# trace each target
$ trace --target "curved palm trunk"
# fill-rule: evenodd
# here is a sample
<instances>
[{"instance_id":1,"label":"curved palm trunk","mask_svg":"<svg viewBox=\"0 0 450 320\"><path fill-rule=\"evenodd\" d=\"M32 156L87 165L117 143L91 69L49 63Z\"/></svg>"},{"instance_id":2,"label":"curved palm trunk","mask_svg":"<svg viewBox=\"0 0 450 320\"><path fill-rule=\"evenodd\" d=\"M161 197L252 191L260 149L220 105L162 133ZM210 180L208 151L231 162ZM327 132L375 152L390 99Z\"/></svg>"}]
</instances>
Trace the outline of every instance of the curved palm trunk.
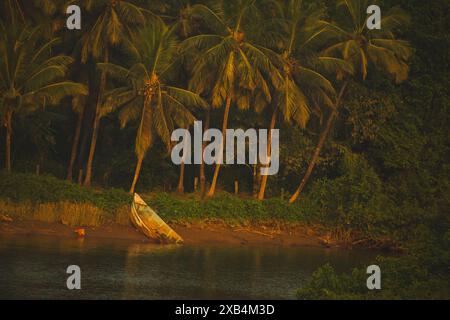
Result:
<instances>
[{"instance_id":1,"label":"curved palm trunk","mask_svg":"<svg viewBox=\"0 0 450 320\"><path fill-rule=\"evenodd\" d=\"M202 154L200 166L200 174L199 172L200 178L200 191L202 196L204 196L206 189L205 191L206 182L205 169L205 165L203 159L203 155L204 149L207 143L202 140ZM210 121L210 109L208 109L206 117L206 120L204 130L205 131L209 129Z\"/></svg>"},{"instance_id":2,"label":"curved palm trunk","mask_svg":"<svg viewBox=\"0 0 450 320\"><path fill-rule=\"evenodd\" d=\"M75 162L78 149L78 147L80 140L81 130L84 114L84 107L83 109L79 114L75 131L73 142L72 144L71 155L69 163L67 176L66 180L72 181L73 177L73 169Z\"/></svg>"},{"instance_id":3,"label":"curved palm trunk","mask_svg":"<svg viewBox=\"0 0 450 320\"><path fill-rule=\"evenodd\" d=\"M294 193L289 199L289 203L294 203L303 190L314 169L323 146L333 126L334 121L338 114L337 110L339 106L346 87L348 83L348 81L343 84L343 85L340 91L338 98L337 97L335 108L330 115L327 121L325 128L321 134L317 145L312 156L306 172L301 181L300 184Z\"/></svg>"},{"instance_id":4,"label":"curved palm trunk","mask_svg":"<svg viewBox=\"0 0 450 320\"><path fill-rule=\"evenodd\" d=\"M82 130L81 142L78 149L78 154L77 159L78 157L77 164L78 172L77 183L80 185L84 184L83 183L83 176L84 170L83 165L83 161L85 157L86 147L88 141L89 133L88 133L84 130Z\"/></svg>"},{"instance_id":5,"label":"curved palm trunk","mask_svg":"<svg viewBox=\"0 0 450 320\"><path fill-rule=\"evenodd\" d=\"M327 121L326 127L320 136L319 141L315 149L309 164L306 172L302 179L300 184L294 193L289 200L289 204L295 202L303 190L309 178L312 173L325 141L330 131L331 131L332 125L337 115L337 111L333 111L329 117Z\"/></svg>"},{"instance_id":6,"label":"curved palm trunk","mask_svg":"<svg viewBox=\"0 0 450 320\"><path fill-rule=\"evenodd\" d=\"M150 123L151 123L153 115L152 109L150 107L150 101L151 97L150 96L146 96L142 112L139 129L137 134L136 143L136 150L138 150L138 138L142 134L141 129L143 128L146 114L146 112L149 112L149 119L146 120ZM142 163L148 149L148 145L143 151L136 151L136 152L138 159L132 184L129 192L130 194L134 194L137 182L138 182L139 177L142 165Z\"/></svg>"},{"instance_id":7,"label":"curved palm trunk","mask_svg":"<svg viewBox=\"0 0 450 320\"><path fill-rule=\"evenodd\" d=\"M100 78L100 82L95 114L93 126L93 130L91 142L88 159L86 166L86 174L84 182L84 186L90 186L92 177L92 167L96 146L101 117L100 112L101 114L101 104L104 92L106 88L106 72L102 71ZM104 57L104 62L107 63L108 61L108 52L109 51L105 50Z\"/></svg>"},{"instance_id":8,"label":"curved palm trunk","mask_svg":"<svg viewBox=\"0 0 450 320\"><path fill-rule=\"evenodd\" d=\"M82 186L83 180L83 169L79 169L78 173L78 177L77 181L78 185Z\"/></svg>"},{"instance_id":9,"label":"curved palm trunk","mask_svg":"<svg viewBox=\"0 0 450 320\"><path fill-rule=\"evenodd\" d=\"M184 162L181 162L180 167L179 182L178 180L177 192L181 194L184 192L184 176L185 166Z\"/></svg>"},{"instance_id":10,"label":"curved palm trunk","mask_svg":"<svg viewBox=\"0 0 450 320\"><path fill-rule=\"evenodd\" d=\"M5 116L6 134L6 146L5 155L5 167L7 172L10 173L12 169L11 158L11 154L12 134L12 118L13 112L11 111L7 111Z\"/></svg>"},{"instance_id":11,"label":"curved palm trunk","mask_svg":"<svg viewBox=\"0 0 450 320\"><path fill-rule=\"evenodd\" d=\"M136 185L139 178L140 173L143 160L144 157L142 156L140 157L138 157L138 159L137 163L133 180L131 187L129 191L130 194L134 194Z\"/></svg>"},{"instance_id":12,"label":"curved palm trunk","mask_svg":"<svg viewBox=\"0 0 450 320\"><path fill-rule=\"evenodd\" d=\"M277 112L278 112L277 108L275 108L273 112L270 124L268 140L267 152L267 156L270 161L271 150L272 134L272 130L274 129L276 121ZM258 200L262 200L264 199L265 191L268 179L268 175L263 175L258 196ZM271 165L270 164L270 163L266 165L267 166Z\"/></svg>"},{"instance_id":13,"label":"curved palm trunk","mask_svg":"<svg viewBox=\"0 0 450 320\"><path fill-rule=\"evenodd\" d=\"M231 103L231 96L228 96L226 100L226 104L224 112L223 124L222 131L221 153L219 156L221 161L223 158L223 148L225 144L225 138L228 121L229 112ZM207 194L207 197L211 197L214 195L216 187L219 172L221 165L220 161L216 164L213 177L210 188Z\"/></svg>"}]
</instances>

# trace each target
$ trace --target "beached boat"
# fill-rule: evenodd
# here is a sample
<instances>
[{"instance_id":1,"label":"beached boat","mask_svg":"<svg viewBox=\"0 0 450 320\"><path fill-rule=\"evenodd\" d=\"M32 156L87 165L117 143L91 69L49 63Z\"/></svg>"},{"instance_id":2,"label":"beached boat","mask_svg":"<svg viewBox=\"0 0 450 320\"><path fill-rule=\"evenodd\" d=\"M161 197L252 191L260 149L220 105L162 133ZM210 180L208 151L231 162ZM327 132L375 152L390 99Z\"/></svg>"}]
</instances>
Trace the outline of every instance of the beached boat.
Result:
<instances>
[{"instance_id":1,"label":"beached boat","mask_svg":"<svg viewBox=\"0 0 450 320\"><path fill-rule=\"evenodd\" d=\"M163 243L182 243L183 239L170 227L161 219L155 211L150 208L138 194L135 194L131 209L130 217L133 224L148 237L152 239L158 240Z\"/></svg>"}]
</instances>

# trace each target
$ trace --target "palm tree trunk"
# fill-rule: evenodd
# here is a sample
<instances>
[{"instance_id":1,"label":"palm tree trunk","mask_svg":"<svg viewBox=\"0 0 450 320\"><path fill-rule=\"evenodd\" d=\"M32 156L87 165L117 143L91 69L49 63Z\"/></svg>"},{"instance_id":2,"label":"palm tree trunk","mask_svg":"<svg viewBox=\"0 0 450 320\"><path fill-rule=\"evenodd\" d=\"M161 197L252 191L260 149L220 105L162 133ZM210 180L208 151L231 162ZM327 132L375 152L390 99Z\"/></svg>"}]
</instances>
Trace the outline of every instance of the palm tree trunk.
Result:
<instances>
[{"instance_id":1,"label":"palm tree trunk","mask_svg":"<svg viewBox=\"0 0 450 320\"><path fill-rule=\"evenodd\" d=\"M106 72L103 71L101 72L99 89L97 100L95 115L94 119L92 136L88 159L86 166L86 173L84 183L85 186L90 186L92 177L92 167L96 146L101 117L100 115L101 111L101 105L104 92L106 88ZM107 63L108 61L108 52L109 51L105 50L104 58L104 62Z\"/></svg>"},{"instance_id":2,"label":"palm tree trunk","mask_svg":"<svg viewBox=\"0 0 450 320\"><path fill-rule=\"evenodd\" d=\"M129 192L130 194L134 194L136 185L139 178L141 168L143 160L144 157L142 156L140 157L138 157L138 161L136 167L134 176L132 184Z\"/></svg>"},{"instance_id":3,"label":"palm tree trunk","mask_svg":"<svg viewBox=\"0 0 450 320\"><path fill-rule=\"evenodd\" d=\"M293 203L298 197L304 188L309 178L312 173L325 141L330 131L331 131L332 125L337 115L337 111L333 110L328 119L324 130L320 136L319 141L315 149L307 169L305 174L302 179L300 184L294 193L289 200L289 203Z\"/></svg>"},{"instance_id":4,"label":"palm tree trunk","mask_svg":"<svg viewBox=\"0 0 450 320\"><path fill-rule=\"evenodd\" d=\"M91 133L85 132L90 130L82 130L82 136L80 145L79 145L77 165L78 171L78 176L77 180L79 185L83 185L83 177L84 169L83 164L85 156L86 148L90 134Z\"/></svg>"},{"instance_id":5,"label":"palm tree trunk","mask_svg":"<svg viewBox=\"0 0 450 320\"><path fill-rule=\"evenodd\" d=\"M79 169L78 175L78 179L77 181L78 185L82 186L83 180L83 169Z\"/></svg>"},{"instance_id":6,"label":"palm tree trunk","mask_svg":"<svg viewBox=\"0 0 450 320\"><path fill-rule=\"evenodd\" d=\"M317 145L312 156L306 172L301 181L300 184L294 193L289 199L289 203L294 203L303 190L314 169L323 146L333 126L334 121L338 114L338 110L341 100L348 82L347 80L343 85L337 98L334 110L331 113L327 121L325 128L321 134Z\"/></svg>"},{"instance_id":7,"label":"palm tree trunk","mask_svg":"<svg viewBox=\"0 0 450 320\"><path fill-rule=\"evenodd\" d=\"M179 182L178 180L177 192L181 194L184 192L184 176L185 166L184 162L181 162L180 167Z\"/></svg>"},{"instance_id":8,"label":"palm tree trunk","mask_svg":"<svg viewBox=\"0 0 450 320\"><path fill-rule=\"evenodd\" d=\"M221 164L223 157L223 148L225 144L225 139L229 113L231 102L231 96L228 96L226 100L226 104L224 112L223 125L222 130L221 153L219 156L220 161L216 164L212 181L210 188L208 192L207 197L211 197L214 195L216 187L219 172L221 165Z\"/></svg>"},{"instance_id":9,"label":"palm tree trunk","mask_svg":"<svg viewBox=\"0 0 450 320\"><path fill-rule=\"evenodd\" d=\"M252 196L255 198L259 197L258 196L260 184L261 180L260 167L258 163L257 163L253 165L252 185Z\"/></svg>"},{"instance_id":10,"label":"palm tree trunk","mask_svg":"<svg viewBox=\"0 0 450 320\"><path fill-rule=\"evenodd\" d=\"M93 130L91 142L88 159L86 166L86 173L84 183L85 186L89 186L91 185L92 173L92 165L98 137L98 134L100 122L100 103L99 105L98 103L93 125Z\"/></svg>"},{"instance_id":11,"label":"palm tree trunk","mask_svg":"<svg viewBox=\"0 0 450 320\"><path fill-rule=\"evenodd\" d=\"M145 98L144 104L143 106L141 118L136 140L136 149L135 149L138 160L133 180L129 193L132 194L135 192L135 188L139 178L140 173L143 160L146 154L147 150L141 150L139 147L138 137L142 134L141 129L144 125L145 118L146 112L149 112L150 118L151 119L148 119L150 125L153 116L153 112L150 106L151 97L152 96L148 95ZM149 134L151 133L146 133Z\"/></svg>"},{"instance_id":12,"label":"palm tree trunk","mask_svg":"<svg viewBox=\"0 0 450 320\"><path fill-rule=\"evenodd\" d=\"M200 191L202 196L204 196L206 190L205 189L206 182L205 169L205 165L203 159L203 155L204 149L207 143L203 141L203 136L202 138L202 153L200 167L200 174L199 172L200 178ZM210 114L211 112L209 108L206 115L206 118L204 130L205 131L209 129L210 121Z\"/></svg>"},{"instance_id":13,"label":"palm tree trunk","mask_svg":"<svg viewBox=\"0 0 450 320\"><path fill-rule=\"evenodd\" d=\"M273 128L274 129L276 121L276 118L278 110L276 107L273 112L270 124L269 136L268 137L267 156L270 161L271 150L272 132ZM263 200L267 183L268 177L268 175L263 175L258 196L258 200ZM265 165L269 167L270 164Z\"/></svg>"},{"instance_id":14,"label":"palm tree trunk","mask_svg":"<svg viewBox=\"0 0 450 320\"><path fill-rule=\"evenodd\" d=\"M12 169L11 160L11 154L12 134L12 118L13 112L9 110L6 113L5 117L6 125L6 137L5 164L6 170L9 174L10 173Z\"/></svg>"},{"instance_id":15,"label":"palm tree trunk","mask_svg":"<svg viewBox=\"0 0 450 320\"><path fill-rule=\"evenodd\" d=\"M83 109L79 114L78 118L75 132L71 151L71 155L69 165L68 167L67 180L72 181L73 175L73 169L75 162L78 149L78 147L80 140L81 130L84 114L84 107Z\"/></svg>"}]
</instances>

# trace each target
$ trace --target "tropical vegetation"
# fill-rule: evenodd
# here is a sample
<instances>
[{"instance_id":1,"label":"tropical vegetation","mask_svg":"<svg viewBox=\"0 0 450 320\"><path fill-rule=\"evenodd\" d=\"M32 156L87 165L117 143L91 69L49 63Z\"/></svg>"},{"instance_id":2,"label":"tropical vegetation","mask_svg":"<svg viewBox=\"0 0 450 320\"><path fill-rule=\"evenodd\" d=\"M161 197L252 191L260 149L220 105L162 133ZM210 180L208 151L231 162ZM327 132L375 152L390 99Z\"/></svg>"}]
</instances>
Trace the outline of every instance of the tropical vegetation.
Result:
<instances>
[{"instance_id":1,"label":"tropical vegetation","mask_svg":"<svg viewBox=\"0 0 450 320\"><path fill-rule=\"evenodd\" d=\"M5 202L86 202L105 212L112 212L131 199L126 191L153 194L153 204L167 217L182 219L183 215L200 219L213 218L246 222L276 220L317 224L330 229L337 238L353 239L353 234L364 235L364 240L389 239L406 248L408 260L380 259L392 271L395 265L410 271L411 277L401 282L392 279L393 297L416 297L428 287L441 282L441 298L448 280L448 247L450 224L449 108L450 104L448 68L450 39L447 1L395 0L167 0L163 1L121 0L78 1L82 14L82 30L69 30L65 27L67 0L3 0L0 6L0 134L0 198ZM242 165L173 164L169 157L174 144L169 137L175 128L192 129L193 120L201 120L205 128L280 129L280 170L276 176L261 176L262 163ZM355 287L348 275L340 275L327 266L317 272L309 284L298 292L298 298L387 298ZM381 29L368 29L366 7L374 4L381 6ZM107 201L117 204L112 207L104 206ZM365 270L354 270L355 277Z\"/></svg>"}]
</instances>

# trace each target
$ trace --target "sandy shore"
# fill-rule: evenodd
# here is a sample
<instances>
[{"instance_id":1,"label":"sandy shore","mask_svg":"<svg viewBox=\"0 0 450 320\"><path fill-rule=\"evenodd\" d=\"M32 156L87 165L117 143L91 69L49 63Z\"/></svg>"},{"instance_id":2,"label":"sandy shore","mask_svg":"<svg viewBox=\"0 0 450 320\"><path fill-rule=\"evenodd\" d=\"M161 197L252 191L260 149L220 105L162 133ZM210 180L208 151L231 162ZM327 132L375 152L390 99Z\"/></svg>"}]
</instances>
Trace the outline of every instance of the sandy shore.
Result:
<instances>
[{"instance_id":1,"label":"sandy shore","mask_svg":"<svg viewBox=\"0 0 450 320\"><path fill-rule=\"evenodd\" d=\"M207 222L209 223L200 223L170 224L183 238L185 245L219 244L232 245L264 245L287 246L323 246L324 242L323 238L310 229L306 227L299 226L275 230L263 226L259 227L233 227L218 223ZM64 225L60 223L49 223L37 221L0 221L0 235L51 235L61 237L76 237L75 228ZM95 228L89 227L85 228L86 233L85 237L99 239L103 238L118 239L136 242L152 242L131 225L127 226L111 223Z\"/></svg>"}]
</instances>

